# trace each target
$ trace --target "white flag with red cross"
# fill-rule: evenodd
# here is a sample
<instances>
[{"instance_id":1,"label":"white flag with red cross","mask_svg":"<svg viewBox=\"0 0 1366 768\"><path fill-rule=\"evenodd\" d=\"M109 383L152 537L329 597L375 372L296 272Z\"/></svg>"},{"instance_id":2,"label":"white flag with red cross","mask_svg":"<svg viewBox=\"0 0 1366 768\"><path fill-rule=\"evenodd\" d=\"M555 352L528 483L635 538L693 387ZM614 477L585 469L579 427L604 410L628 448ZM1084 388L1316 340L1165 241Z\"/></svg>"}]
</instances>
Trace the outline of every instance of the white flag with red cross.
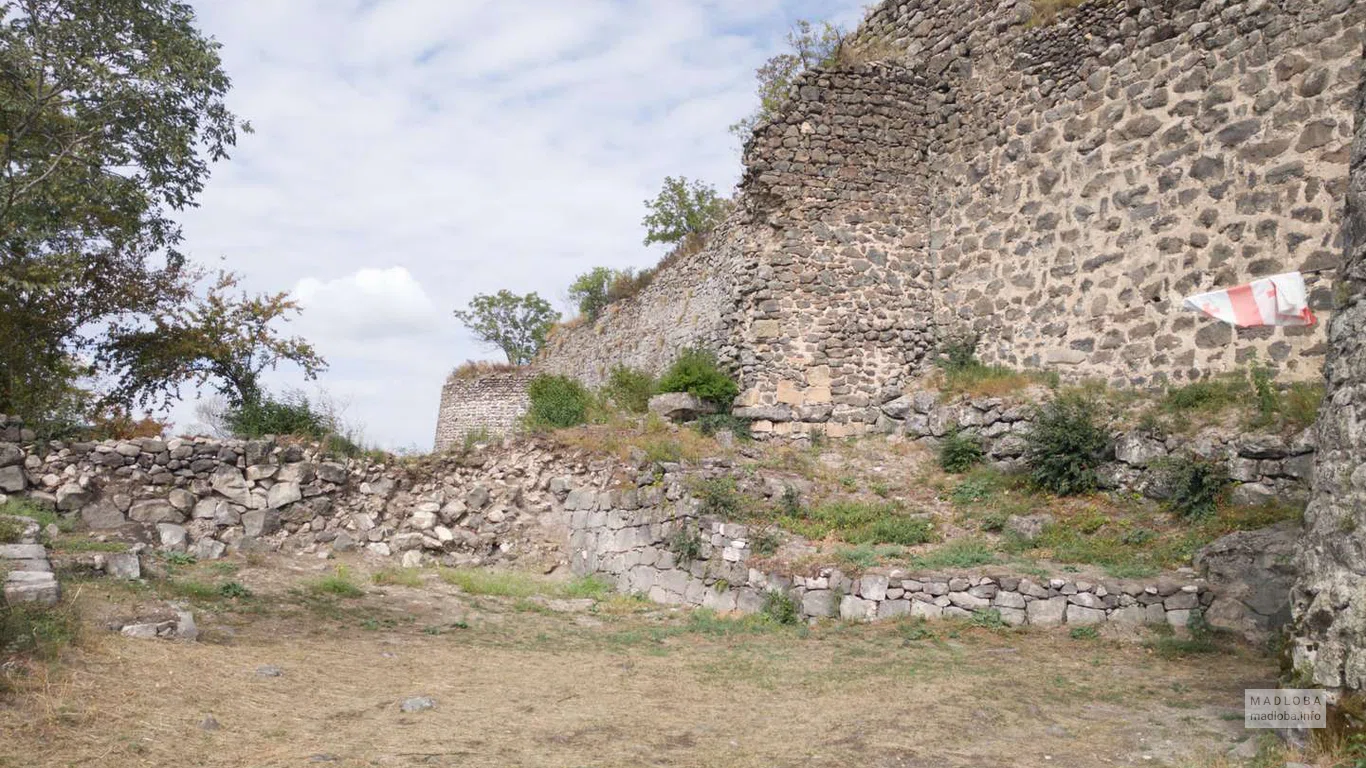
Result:
<instances>
[{"instance_id":1,"label":"white flag with red cross","mask_svg":"<svg viewBox=\"0 0 1366 768\"><path fill-rule=\"evenodd\" d=\"M1255 280L1250 283L1223 290L1195 295L1184 299L1183 308L1199 311L1224 322L1241 327L1266 326L1309 326L1317 321L1307 303L1307 294L1303 277L1298 271Z\"/></svg>"}]
</instances>

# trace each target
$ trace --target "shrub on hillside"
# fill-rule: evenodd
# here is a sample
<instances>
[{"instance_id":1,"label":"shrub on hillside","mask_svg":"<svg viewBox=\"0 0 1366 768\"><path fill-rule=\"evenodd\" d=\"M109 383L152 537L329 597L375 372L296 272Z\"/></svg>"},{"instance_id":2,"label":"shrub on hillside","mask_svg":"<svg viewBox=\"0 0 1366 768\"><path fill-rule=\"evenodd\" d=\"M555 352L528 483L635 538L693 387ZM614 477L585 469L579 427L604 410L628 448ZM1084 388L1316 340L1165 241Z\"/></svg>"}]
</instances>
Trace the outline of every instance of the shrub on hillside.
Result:
<instances>
[{"instance_id":1,"label":"shrub on hillside","mask_svg":"<svg viewBox=\"0 0 1366 768\"><path fill-rule=\"evenodd\" d=\"M1207 518L1215 513L1231 481L1225 465L1221 462L1195 457L1172 457L1158 465L1162 482L1168 494L1168 501L1173 511L1181 517L1194 520Z\"/></svg>"},{"instance_id":2,"label":"shrub on hillside","mask_svg":"<svg viewBox=\"0 0 1366 768\"><path fill-rule=\"evenodd\" d=\"M645 413L648 409L648 402L655 389L655 380L651 375L643 371L623 366L617 366L610 372L607 383L603 386L602 393L603 397L617 407L632 413Z\"/></svg>"},{"instance_id":3,"label":"shrub on hillside","mask_svg":"<svg viewBox=\"0 0 1366 768\"><path fill-rule=\"evenodd\" d=\"M682 352L658 383L658 391L663 392L685 392L715 404L727 410L740 391L735 381L720 369L714 354L702 349L689 349Z\"/></svg>"},{"instance_id":4,"label":"shrub on hillside","mask_svg":"<svg viewBox=\"0 0 1366 768\"><path fill-rule=\"evenodd\" d=\"M320 439L336 431L336 425L333 418L301 391L293 390L279 396L267 395L254 402L249 402L229 410L225 415L226 424L233 435L240 438L253 439L268 435L288 435Z\"/></svg>"},{"instance_id":5,"label":"shrub on hillside","mask_svg":"<svg viewBox=\"0 0 1366 768\"><path fill-rule=\"evenodd\" d=\"M1036 408L1031 429L1026 435L1026 458L1031 480L1038 487L1059 495L1081 494L1094 490L1098 484L1097 468L1103 463L1110 448L1110 440L1100 404L1092 397L1080 392L1067 392Z\"/></svg>"},{"instance_id":6,"label":"shrub on hillside","mask_svg":"<svg viewBox=\"0 0 1366 768\"><path fill-rule=\"evenodd\" d=\"M536 429L565 428L585 424L593 399L591 394L576 380L564 376L543 374L534 378L528 385L530 404L526 419L528 425Z\"/></svg>"},{"instance_id":7,"label":"shrub on hillside","mask_svg":"<svg viewBox=\"0 0 1366 768\"><path fill-rule=\"evenodd\" d=\"M981 441L977 436L957 430L954 430L944 437L939 447L939 464L944 471L954 473L961 473L980 463L983 458L983 451Z\"/></svg>"}]
</instances>

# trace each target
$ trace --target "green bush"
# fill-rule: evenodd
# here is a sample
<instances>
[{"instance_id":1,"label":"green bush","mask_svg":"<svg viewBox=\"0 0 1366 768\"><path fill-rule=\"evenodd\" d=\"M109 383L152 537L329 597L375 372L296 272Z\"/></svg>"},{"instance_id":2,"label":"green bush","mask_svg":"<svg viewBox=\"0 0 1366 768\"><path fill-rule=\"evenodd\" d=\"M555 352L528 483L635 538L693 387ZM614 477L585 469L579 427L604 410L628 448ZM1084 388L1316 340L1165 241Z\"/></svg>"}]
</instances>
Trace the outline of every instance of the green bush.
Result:
<instances>
[{"instance_id":1,"label":"green bush","mask_svg":"<svg viewBox=\"0 0 1366 768\"><path fill-rule=\"evenodd\" d=\"M939 464L944 471L954 473L964 472L982 461L984 455L980 438L974 435L957 430L952 430L941 442L939 448Z\"/></svg>"},{"instance_id":2,"label":"green bush","mask_svg":"<svg viewBox=\"0 0 1366 768\"><path fill-rule=\"evenodd\" d=\"M700 512L705 515L734 518L739 516L744 508L744 498L738 489L734 479L728 477L702 480L696 482L692 489L694 496L700 501Z\"/></svg>"},{"instance_id":3,"label":"green bush","mask_svg":"<svg viewBox=\"0 0 1366 768\"><path fill-rule=\"evenodd\" d=\"M528 385L530 404L526 419L528 426L538 429L565 428L587 423L588 412L593 400L592 396L579 382L564 376L543 374L534 378Z\"/></svg>"},{"instance_id":4,"label":"green bush","mask_svg":"<svg viewBox=\"0 0 1366 768\"><path fill-rule=\"evenodd\" d=\"M334 420L317 406L302 391L290 390L279 396L265 395L258 401L246 403L230 410L225 414L227 427L238 438L253 439L268 435L289 435L321 439L337 430Z\"/></svg>"},{"instance_id":5,"label":"green bush","mask_svg":"<svg viewBox=\"0 0 1366 768\"><path fill-rule=\"evenodd\" d=\"M761 613L778 624L789 625L799 624L801 618L800 607L795 599L783 591L774 590L766 593Z\"/></svg>"},{"instance_id":6,"label":"green bush","mask_svg":"<svg viewBox=\"0 0 1366 768\"><path fill-rule=\"evenodd\" d=\"M942 369L951 372L957 372L977 367L981 365L976 356L976 351L979 341L978 334L971 332L960 332L950 335L941 345L940 356L936 363Z\"/></svg>"},{"instance_id":7,"label":"green bush","mask_svg":"<svg viewBox=\"0 0 1366 768\"><path fill-rule=\"evenodd\" d=\"M702 552L702 538L696 527L689 525L685 525L677 530L666 539L666 547L674 554L678 562L685 564L698 559Z\"/></svg>"},{"instance_id":8,"label":"green bush","mask_svg":"<svg viewBox=\"0 0 1366 768\"><path fill-rule=\"evenodd\" d=\"M1226 467L1221 462L1193 457L1172 457L1158 465L1161 480L1169 494L1169 503L1173 511L1181 517L1193 520L1204 519L1215 513L1230 482Z\"/></svg>"},{"instance_id":9,"label":"green bush","mask_svg":"<svg viewBox=\"0 0 1366 768\"><path fill-rule=\"evenodd\" d=\"M642 414L647 412L649 399L655 390L655 380L651 375L643 371L623 366L616 366L610 373L602 392L603 397L617 407L628 412Z\"/></svg>"},{"instance_id":10,"label":"green bush","mask_svg":"<svg viewBox=\"0 0 1366 768\"><path fill-rule=\"evenodd\" d=\"M711 402L724 409L728 409L739 392L739 387L733 379L721 370L714 355L706 350L691 349L683 351L658 382L659 392L685 392L706 401Z\"/></svg>"},{"instance_id":11,"label":"green bush","mask_svg":"<svg viewBox=\"0 0 1366 768\"><path fill-rule=\"evenodd\" d=\"M1090 492L1098 486L1097 469L1105 459L1110 447L1110 439L1099 403L1093 398L1079 392L1064 392L1035 410L1032 427L1026 435L1026 460L1032 482L1038 487L1061 496Z\"/></svg>"},{"instance_id":12,"label":"green bush","mask_svg":"<svg viewBox=\"0 0 1366 768\"><path fill-rule=\"evenodd\" d=\"M719 432L728 430L741 440L751 440L753 436L751 430L752 420L735 417L728 413L720 413L700 417L694 424L695 428L703 434L709 437L714 436Z\"/></svg>"}]
</instances>

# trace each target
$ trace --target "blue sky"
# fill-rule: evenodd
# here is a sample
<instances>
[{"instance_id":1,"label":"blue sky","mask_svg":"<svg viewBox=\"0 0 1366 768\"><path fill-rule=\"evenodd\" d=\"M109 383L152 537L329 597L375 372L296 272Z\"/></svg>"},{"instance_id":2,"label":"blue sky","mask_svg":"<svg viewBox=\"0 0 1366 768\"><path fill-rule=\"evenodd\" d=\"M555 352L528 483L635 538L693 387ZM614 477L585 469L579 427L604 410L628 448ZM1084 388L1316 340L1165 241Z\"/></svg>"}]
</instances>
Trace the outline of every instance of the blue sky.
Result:
<instances>
[{"instance_id":1,"label":"blue sky","mask_svg":"<svg viewBox=\"0 0 1366 768\"><path fill-rule=\"evenodd\" d=\"M183 215L187 251L201 263L240 272L249 290L293 290L307 310L289 329L312 339L332 365L319 382L370 442L391 448L430 448L441 382L450 368L468 359L501 359L500 353L479 347L450 314L479 292L535 290L569 314L564 291L574 276L595 266L642 267L655 263L663 251L641 245L643 205L667 174L699 178L729 192L740 176L739 145L726 129L755 105L753 70L782 47L788 27L798 19L834 19L852 28L864 13L859 0L383 0L345 4L332 0L193 0L202 29L223 43L223 63L234 84L228 103L256 129L241 138L231 160L218 164L197 208ZM183 403L171 413L179 431L193 427L193 403ZM268 379L274 387L303 385L295 371L284 370Z\"/></svg>"}]
</instances>

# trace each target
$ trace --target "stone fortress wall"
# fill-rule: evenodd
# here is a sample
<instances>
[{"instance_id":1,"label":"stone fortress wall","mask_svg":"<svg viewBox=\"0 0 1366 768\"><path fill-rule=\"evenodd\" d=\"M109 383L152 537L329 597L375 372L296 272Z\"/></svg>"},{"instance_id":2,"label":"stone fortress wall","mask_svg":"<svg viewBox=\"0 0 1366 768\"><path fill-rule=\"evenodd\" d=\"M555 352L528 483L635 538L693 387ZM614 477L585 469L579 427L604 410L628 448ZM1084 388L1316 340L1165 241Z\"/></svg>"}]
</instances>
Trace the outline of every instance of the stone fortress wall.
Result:
<instances>
[{"instance_id":1,"label":"stone fortress wall","mask_svg":"<svg viewBox=\"0 0 1366 768\"><path fill-rule=\"evenodd\" d=\"M621 362L659 372L677 348L698 342L713 346L738 370L743 391L737 414L757 419L760 433L856 435L872 430L883 404L900 396L939 338L969 328L981 334L983 360L1132 385L1198 378L1258 359L1275 362L1290 377L1313 378L1324 355L1324 328L1234 330L1179 309L1181 295L1293 269L1315 270L1338 264L1352 117L1350 95L1358 75L1365 6L1345 0L1093 0L1043 25L1030 26L1031 5L1013 0L887 0L873 11L852 39L871 61L803 75L784 114L759 128L747 146L737 211L701 254L664 269L650 289L597 323L563 331L539 362L549 370L574 373L589 382ZM1311 279L1312 304L1324 320L1332 314L1327 275ZM708 286L710 300L683 307L686 285ZM679 325L674 319L703 308L712 313Z\"/></svg>"},{"instance_id":2,"label":"stone fortress wall","mask_svg":"<svg viewBox=\"0 0 1366 768\"><path fill-rule=\"evenodd\" d=\"M1297 636L1293 651L1295 669L1307 671L1315 684L1331 688L1366 689L1366 75L1364 71L1356 95L1356 124L1348 205L1344 265L1338 276L1340 307L1329 327L1330 348L1325 368L1327 392L1318 423L1318 451L1313 484L1313 496L1305 514L1306 526L1296 565L1301 576L1293 592ZM1366 58L1366 45L1358 48Z\"/></svg>"},{"instance_id":3,"label":"stone fortress wall","mask_svg":"<svg viewBox=\"0 0 1366 768\"><path fill-rule=\"evenodd\" d=\"M499 435L511 432L528 409L527 385L535 374L528 370L519 370L463 375L458 371L451 374L443 386L435 436L435 451L443 451L462 442L467 434L483 432Z\"/></svg>"}]
</instances>

